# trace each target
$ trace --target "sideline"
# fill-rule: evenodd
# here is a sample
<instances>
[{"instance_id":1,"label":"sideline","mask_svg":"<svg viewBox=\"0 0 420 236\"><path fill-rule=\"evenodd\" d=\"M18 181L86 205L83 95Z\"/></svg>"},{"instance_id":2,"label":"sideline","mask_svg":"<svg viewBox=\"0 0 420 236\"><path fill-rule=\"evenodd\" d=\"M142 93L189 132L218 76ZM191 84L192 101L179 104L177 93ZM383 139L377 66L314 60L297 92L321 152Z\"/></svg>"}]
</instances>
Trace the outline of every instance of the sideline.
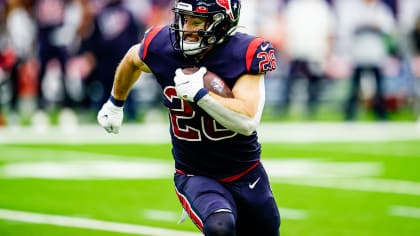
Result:
<instances>
[{"instance_id":1,"label":"sideline","mask_svg":"<svg viewBox=\"0 0 420 236\"><path fill-rule=\"evenodd\" d=\"M270 123L266 122L259 125L258 132L260 142L356 142L358 141L367 142L401 140L420 140L420 126L415 122L308 122L302 122ZM62 127L58 126L50 127L30 127L14 126L0 127L0 144L22 144L26 143L35 144L43 143L54 144L68 144L72 143L76 144L113 143L170 143L169 128L169 123L150 123L148 124L124 124L121 129L119 135L109 134L97 125L93 124L68 127Z\"/></svg>"}]
</instances>

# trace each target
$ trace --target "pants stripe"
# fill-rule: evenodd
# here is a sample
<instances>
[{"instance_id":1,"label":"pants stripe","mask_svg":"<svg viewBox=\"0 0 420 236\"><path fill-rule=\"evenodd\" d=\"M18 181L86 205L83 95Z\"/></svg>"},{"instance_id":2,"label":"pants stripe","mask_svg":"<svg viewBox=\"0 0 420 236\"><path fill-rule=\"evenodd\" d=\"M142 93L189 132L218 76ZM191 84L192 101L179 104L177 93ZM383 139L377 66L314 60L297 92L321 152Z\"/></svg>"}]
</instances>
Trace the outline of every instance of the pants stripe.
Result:
<instances>
[{"instance_id":1,"label":"pants stripe","mask_svg":"<svg viewBox=\"0 0 420 236\"><path fill-rule=\"evenodd\" d=\"M182 205L189 215L192 220L201 231L203 231L203 223L199 216L195 213L187 199L183 194L181 194L175 186L175 190L178 197Z\"/></svg>"}]
</instances>

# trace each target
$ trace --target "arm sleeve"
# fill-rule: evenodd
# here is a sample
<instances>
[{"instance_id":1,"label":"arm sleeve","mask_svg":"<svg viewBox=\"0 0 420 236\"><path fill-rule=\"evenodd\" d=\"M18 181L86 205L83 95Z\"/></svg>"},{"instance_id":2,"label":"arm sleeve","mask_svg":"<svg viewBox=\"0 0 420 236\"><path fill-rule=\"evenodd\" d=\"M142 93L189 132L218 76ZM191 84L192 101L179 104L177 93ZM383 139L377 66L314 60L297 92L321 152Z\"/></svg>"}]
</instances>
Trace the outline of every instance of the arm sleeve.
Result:
<instances>
[{"instance_id":1,"label":"arm sleeve","mask_svg":"<svg viewBox=\"0 0 420 236\"><path fill-rule=\"evenodd\" d=\"M226 128L233 131L241 134L247 136L251 135L256 129L260 122L261 117L263 109L265 102L265 95L264 74L261 74L260 82L259 87L261 97L258 104L258 110L256 114L252 117L247 116L233 111L225 107L209 95L206 95L197 102L197 105L205 111L218 122Z\"/></svg>"},{"instance_id":2,"label":"arm sleeve","mask_svg":"<svg viewBox=\"0 0 420 236\"><path fill-rule=\"evenodd\" d=\"M226 128L240 134L247 136L251 135L257 127L259 123L256 119L248 117L242 114L232 111L221 104L209 95L205 95L204 97L197 102L197 105L207 112L210 116Z\"/></svg>"}]
</instances>

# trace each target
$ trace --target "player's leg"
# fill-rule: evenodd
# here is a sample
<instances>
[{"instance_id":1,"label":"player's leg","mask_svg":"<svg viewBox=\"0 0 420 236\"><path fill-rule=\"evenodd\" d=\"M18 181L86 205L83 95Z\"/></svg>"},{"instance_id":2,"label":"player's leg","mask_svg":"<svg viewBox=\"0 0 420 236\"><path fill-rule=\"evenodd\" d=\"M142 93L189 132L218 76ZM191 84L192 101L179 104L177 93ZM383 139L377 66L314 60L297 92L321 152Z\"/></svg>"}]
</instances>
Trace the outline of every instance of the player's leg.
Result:
<instances>
[{"instance_id":1,"label":"player's leg","mask_svg":"<svg viewBox=\"0 0 420 236\"><path fill-rule=\"evenodd\" d=\"M204 227L204 234L207 236L236 236L236 232L235 227L236 229L234 215L230 212L217 212L212 214L205 220Z\"/></svg>"},{"instance_id":2,"label":"player's leg","mask_svg":"<svg viewBox=\"0 0 420 236\"><path fill-rule=\"evenodd\" d=\"M261 163L259 165L247 174L234 182L226 185L231 191L236 201L237 213L238 214L236 224L237 236L253 236L257 235L272 236L276 236L280 235L279 229L280 225L280 216L277 205L273 196L267 175Z\"/></svg>"},{"instance_id":3,"label":"player's leg","mask_svg":"<svg viewBox=\"0 0 420 236\"><path fill-rule=\"evenodd\" d=\"M199 176L190 176L176 173L174 178L176 191L179 199L182 205L189 215L192 220L202 232L204 232L206 236L235 236L236 205L232 196L227 189L223 187L220 183L210 178Z\"/></svg>"},{"instance_id":4,"label":"player's leg","mask_svg":"<svg viewBox=\"0 0 420 236\"><path fill-rule=\"evenodd\" d=\"M378 67L373 67L372 70L374 74L375 78L376 86L376 92L374 100L374 108L377 119L381 120L385 120L387 119L386 108L386 104L384 92L384 79L382 71L381 72L382 69Z\"/></svg>"},{"instance_id":5,"label":"player's leg","mask_svg":"<svg viewBox=\"0 0 420 236\"><path fill-rule=\"evenodd\" d=\"M291 103L291 99L293 87L295 83L299 76L299 71L301 66L301 62L297 60L293 60L290 64L289 71L286 77L286 79L284 83L283 99L283 103L281 107L281 108L285 114L289 111L289 108Z\"/></svg>"},{"instance_id":6,"label":"player's leg","mask_svg":"<svg viewBox=\"0 0 420 236\"><path fill-rule=\"evenodd\" d=\"M311 67L308 63L308 85L307 89L308 93L307 108L308 115L314 117L316 114L319 102L319 98L321 93L322 88L321 85L321 80L322 78L321 71L318 71L320 67L318 63L312 63ZM310 69L313 67L315 68Z\"/></svg>"},{"instance_id":7,"label":"player's leg","mask_svg":"<svg viewBox=\"0 0 420 236\"><path fill-rule=\"evenodd\" d=\"M351 87L348 99L347 100L345 108L345 119L348 120L353 120L356 118L356 114L358 103L358 95L361 79L362 73L364 69L363 67L357 66L354 70L353 76L351 78Z\"/></svg>"}]
</instances>

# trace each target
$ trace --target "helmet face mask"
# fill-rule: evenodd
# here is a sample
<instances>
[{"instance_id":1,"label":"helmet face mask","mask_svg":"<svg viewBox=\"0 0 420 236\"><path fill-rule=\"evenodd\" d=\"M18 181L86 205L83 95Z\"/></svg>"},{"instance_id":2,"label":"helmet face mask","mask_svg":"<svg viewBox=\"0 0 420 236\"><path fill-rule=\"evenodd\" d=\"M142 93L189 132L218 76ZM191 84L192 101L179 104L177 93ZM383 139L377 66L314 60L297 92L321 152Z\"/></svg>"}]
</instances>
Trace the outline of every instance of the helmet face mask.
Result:
<instances>
[{"instance_id":1,"label":"helmet face mask","mask_svg":"<svg viewBox=\"0 0 420 236\"><path fill-rule=\"evenodd\" d=\"M172 45L175 50L181 51L186 55L197 55L214 45L222 42L235 31L237 24L239 20L240 4L239 0L178 0L173 11L175 14L175 21L170 27L170 37ZM200 22L202 25L198 26Z\"/></svg>"}]
</instances>

